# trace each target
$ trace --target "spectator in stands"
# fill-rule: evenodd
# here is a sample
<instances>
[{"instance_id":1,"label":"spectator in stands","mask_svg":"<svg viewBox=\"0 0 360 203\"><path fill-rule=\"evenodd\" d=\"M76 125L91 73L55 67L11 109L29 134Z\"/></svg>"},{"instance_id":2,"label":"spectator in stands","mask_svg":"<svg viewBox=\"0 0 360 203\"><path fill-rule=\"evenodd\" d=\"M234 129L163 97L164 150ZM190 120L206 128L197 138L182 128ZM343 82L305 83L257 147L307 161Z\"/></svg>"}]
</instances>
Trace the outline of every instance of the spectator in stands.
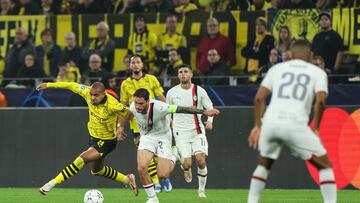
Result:
<instances>
[{"instance_id":1,"label":"spectator in stands","mask_svg":"<svg viewBox=\"0 0 360 203\"><path fill-rule=\"evenodd\" d=\"M177 0L173 1L176 2L175 12L179 14L185 14L189 12L198 10L198 6L197 8L196 4L190 2L190 0Z\"/></svg>"},{"instance_id":2,"label":"spectator in stands","mask_svg":"<svg viewBox=\"0 0 360 203\"><path fill-rule=\"evenodd\" d=\"M60 8L60 12L64 14L73 14L73 12L75 9L75 7L79 5L79 1L77 0L57 0L57 4L58 3Z\"/></svg>"},{"instance_id":3,"label":"spectator in stands","mask_svg":"<svg viewBox=\"0 0 360 203\"><path fill-rule=\"evenodd\" d=\"M324 59L320 56L316 55L318 56L313 56L312 61L313 64L319 67L327 72L325 68L325 63Z\"/></svg>"},{"instance_id":4,"label":"spectator in stands","mask_svg":"<svg viewBox=\"0 0 360 203\"><path fill-rule=\"evenodd\" d=\"M167 0L145 0L146 5L145 3L144 10L146 12L161 12L168 13L173 11L174 9L174 8L171 1Z\"/></svg>"},{"instance_id":5,"label":"spectator in stands","mask_svg":"<svg viewBox=\"0 0 360 203\"><path fill-rule=\"evenodd\" d=\"M65 61L63 61L59 63L58 68L59 66L59 71L57 76L56 78L56 82L75 82L79 83L81 78L80 72L78 67L74 66L70 63Z\"/></svg>"},{"instance_id":6,"label":"spectator in stands","mask_svg":"<svg viewBox=\"0 0 360 203\"><path fill-rule=\"evenodd\" d=\"M178 22L176 16L171 14L166 18L166 32L165 32L158 37L157 48L157 55L159 62L158 61L159 64L164 63L167 59L168 61L168 54L169 50L173 49L173 48L177 50L179 54L183 57L184 62L186 63L190 61L189 51L187 47L187 41L185 36L181 34L176 31Z\"/></svg>"},{"instance_id":7,"label":"spectator in stands","mask_svg":"<svg viewBox=\"0 0 360 203\"><path fill-rule=\"evenodd\" d=\"M320 21L320 25L322 30L314 36L312 44L312 51L314 55L319 55L324 59L325 63L325 67L332 73L339 73L340 67L341 62L342 62L344 47L342 38L338 33L331 28L331 17L330 13L326 12L322 12L319 16Z\"/></svg>"},{"instance_id":8,"label":"spectator in stands","mask_svg":"<svg viewBox=\"0 0 360 203\"><path fill-rule=\"evenodd\" d=\"M313 1L311 0L288 0L290 1L285 1L284 8L287 9L306 9L315 8L315 5Z\"/></svg>"},{"instance_id":9,"label":"spectator in stands","mask_svg":"<svg viewBox=\"0 0 360 203\"><path fill-rule=\"evenodd\" d=\"M131 76L132 72L130 68L130 63L131 55L125 55L123 58L123 63L124 67L122 68L121 69L121 70L117 72L116 77L120 78L117 80L117 84L120 86L122 82L122 81Z\"/></svg>"},{"instance_id":10,"label":"spectator in stands","mask_svg":"<svg viewBox=\"0 0 360 203\"><path fill-rule=\"evenodd\" d=\"M119 100L120 97L119 96L116 90L117 86L116 78L114 74L111 74L107 75L107 76L103 78L101 82L104 84L106 93L110 94L111 95L118 100Z\"/></svg>"},{"instance_id":11,"label":"spectator in stands","mask_svg":"<svg viewBox=\"0 0 360 203\"><path fill-rule=\"evenodd\" d=\"M87 45L83 48L82 54L82 58L87 61L92 54L96 54L100 56L102 60L103 66L107 71L107 72L111 73L113 69L115 43L109 36L109 26L106 22L102 21L97 24L96 29L97 33L97 37L94 39Z\"/></svg>"},{"instance_id":12,"label":"spectator in stands","mask_svg":"<svg viewBox=\"0 0 360 203\"><path fill-rule=\"evenodd\" d=\"M41 14L41 10L37 4L34 1L30 0L19 0L19 2L15 4L14 8L13 9L15 15L37 15Z\"/></svg>"},{"instance_id":13,"label":"spectator in stands","mask_svg":"<svg viewBox=\"0 0 360 203\"><path fill-rule=\"evenodd\" d=\"M252 4L250 10L253 11L264 11L268 10L268 9L271 5L270 3L265 0L253 0L253 6Z\"/></svg>"},{"instance_id":14,"label":"spectator in stands","mask_svg":"<svg viewBox=\"0 0 360 203\"><path fill-rule=\"evenodd\" d=\"M225 12L231 10L249 10L251 5L249 1L247 0L237 1L239 0L211 0L209 4L209 8L205 8L205 12L206 11L210 12L208 11Z\"/></svg>"},{"instance_id":15,"label":"spectator in stands","mask_svg":"<svg viewBox=\"0 0 360 203\"><path fill-rule=\"evenodd\" d=\"M292 52L290 50L286 50L288 51L283 52L281 57L283 62L284 62L288 61L292 59Z\"/></svg>"},{"instance_id":16,"label":"spectator in stands","mask_svg":"<svg viewBox=\"0 0 360 203\"><path fill-rule=\"evenodd\" d=\"M291 33L289 27L285 25L283 25L282 27L281 25L279 32L278 41L276 45L277 50L278 49L280 57L285 51L288 51L292 42Z\"/></svg>"},{"instance_id":17,"label":"spectator in stands","mask_svg":"<svg viewBox=\"0 0 360 203\"><path fill-rule=\"evenodd\" d=\"M168 59L164 65L164 66L161 67L160 73L159 75L163 77L172 76L176 76L177 74L177 67L182 64L183 64L183 62L180 55L178 54L177 50L173 48L168 53Z\"/></svg>"},{"instance_id":18,"label":"spectator in stands","mask_svg":"<svg viewBox=\"0 0 360 203\"><path fill-rule=\"evenodd\" d=\"M62 52L62 61L66 61L70 62L71 65L79 68L81 74L85 73L87 69L88 66L86 66L85 67L84 62L82 59L82 52L81 48L77 45L75 33L71 32L69 32L65 34L65 47Z\"/></svg>"},{"instance_id":19,"label":"spectator in stands","mask_svg":"<svg viewBox=\"0 0 360 203\"><path fill-rule=\"evenodd\" d=\"M45 76L43 70L39 68L36 62L35 56L32 54L27 54L25 57L25 59L22 67L20 68L18 74L17 72L17 77L20 78L24 78L24 80L17 80L16 84L19 85L27 87L34 87L35 85L35 81L31 78L41 78Z\"/></svg>"},{"instance_id":20,"label":"spectator in stands","mask_svg":"<svg viewBox=\"0 0 360 203\"><path fill-rule=\"evenodd\" d=\"M267 11L271 12L275 12L280 9L282 8L283 0L271 0L270 3L270 5L267 9Z\"/></svg>"},{"instance_id":21,"label":"spectator in stands","mask_svg":"<svg viewBox=\"0 0 360 203\"><path fill-rule=\"evenodd\" d=\"M15 34L15 39L14 43L10 49L8 50L5 61L5 70L4 77L10 78L15 77L16 77L20 67L22 66L25 60L25 56L28 54L34 54L35 52L35 47L29 38L24 28L20 27L16 29Z\"/></svg>"},{"instance_id":22,"label":"spectator in stands","mask_svg":"<svg viewBox=\"0 0 360 203\"><path fill-rule=\"evenodd\" d=\"M229 38L223 35L219 31L219 23L216 18L210 18L207 22L207 30L208 34L202 39L197 50L196 59L197 70L198 70L200 74L204 74L207 72L207 68L209 64L208 59L208 54L210 49L215 49L220 56L221 60L226 62L229 68L230 67L235 64L235 55L234 51L233 44Z\"/></svg>"},{"instance_id":23,"label":"spectator in stands","mask_svg":"<svg viewBox=\"0 0 360 203\"><path fill-rule=\"evenodd\" d=\"M269 63L261 67L260 66L259 74L257 74L261 77L264 77L271 67L279 62L279 53L278 49L275 49L275 48L270 51L269 59Z\"/></svg>"},{"instance_id":24,"label":"spectator in stands","mask_svg":"<svg viewBox=\"0 0 360 203\"><path fill-rule=\"evenodd\" d=\"M2 0L0 1L1 11L1 15L13 15L12 3L11 0Z\"/></svg>"},{"instance_id":25,"label":"spectator in stands","mask_svg":"<svg viewBox=\"0 0 360 203\"><path fill-rule=\"evenodd\" d=\"M246 46L242 51L242 54L247 60L246 68L247 72L256 74L257 76L257 73L260 67L265 65L269 63L269 56L270 52L274 47L274 37L267 30L267 23L265 19L266 18L260 17L256 20L256 36L249 40Z\"/></svg>"},{"instance_id":26,"label":"spectator in stands","mask_svg":"<svg viewBox=\"0 0 360 203\"><path fill-rule=\"evenodd\" d=\"M208 64L207 70L205 74L207 76L221 76L228 75L230 69L227 63L228 62L223 61L220 56L217 50L215 49L210 49L207 54ZM206 85L225 85L226 83L226 79L222 78L211 78L206 80Z\"/></svg>"},{"instance_id":27,"label":"spectator in stands","mask_svg":"<svg viewBox=\"0 0 360 203\"><path fill-rule=\"evenodd\" d=\"M87 103L83 97L75 93L71 92L71 94L69 98L68 105L68 106L73 107L86 107L88 106ZM92 85L91 84L90 78L84 75L82 77L81 75L80 84L82 84L88 86Z\"/></svg>"},{"instance_id":28,"label":"spectator in stands","mask_svg":"<svg viewBox=\"0 0 360 203\"><path fill-rule=\"evenodd\" d=\"M157 43L157 36L154 32L149 31L146 25L145 19L143 15L137 15L134 19L135 26L134 27L134 32L130 36L128 42L128 54L131 55L136 54L142 57L142 61L143 61L145 66L144 68L150 72L152 74L157 74L159 70L158 69L154 64L155 62L155 55Z\"/></svg>"},{"instance_id":29,"label":"spectator in stands","mask_svg":"<svg viewBox=\"0 0 360 203\"><path fill-rule=\"evenodd\" d=\"M41 3L42 9L42 14L47 15L56 15L60 14L60 9L59 7L56 3L55 4L53 0L42 0L42 5Z\"/></svg>"},{"instance_id":30,"label":"spectator in stands","mask_svg":"<svg viewBox=\"0 0 360 203\"><path fill-rule=\"evenodd\" d=\"M58 64L60 61L62 56L61 55L61 48L54 42L51 31L50 29L44 29L41 33L41 40L42 44L36 47L36 52L39 62L40 68L44 70L46 76L49 76L56 77L58 72Z\"/></svg>"},{"instance_id":31,"label":"spectator in stands","mask_svg":"<svg viewBox=\"0 0 360 203\"><path fill-rule=\"evenodd\" d=\"M106 77L109 73L106 69L102 68L102 60L100 56L96 54L94 54L90 56L89 63L90 70L84 74L90 78L91 83L98 81L99 81L99 79Z\"/></svg>"},{"instance_id":32,"label":"spectator in stands","mask_svg":"<svg viewBox=\"0 0 360 203\"><path fill-rule=\"evenodd\" d=\"M115 0L112 6L111 7L111 13L117 14L132 13L140 13L144 12L144 8L141 6L140 1L141 0Z\"/></svg>"},{"instance_id":33,"label":"spectator in stands","mask_svg":"<svg viewBox=\"0 0 360 203\"><path fill-rule=\"evenodd\" d=\"M73 11L73 14L102 14L106 12L106 9L104 8L102 0L101 1L95 0L83 0L82 3L76 6Z\"/></svg>"}]
</instances>

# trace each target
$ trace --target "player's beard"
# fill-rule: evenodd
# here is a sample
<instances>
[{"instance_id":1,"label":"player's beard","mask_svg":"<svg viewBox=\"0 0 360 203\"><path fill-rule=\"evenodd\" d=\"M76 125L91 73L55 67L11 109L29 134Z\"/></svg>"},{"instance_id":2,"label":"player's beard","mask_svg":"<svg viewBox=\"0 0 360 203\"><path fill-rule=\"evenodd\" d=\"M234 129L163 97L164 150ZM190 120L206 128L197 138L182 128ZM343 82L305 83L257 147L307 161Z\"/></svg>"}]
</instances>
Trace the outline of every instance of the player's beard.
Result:
<instances>
[{"instance_id":1,"label":"player's beard","mask_svg":"<svg viewBox=\"0 0 360 203\"><path fill-rule=\"evenodd\" d=\"M184 84L188 84L190 81L190 79L186 79L188 80L181 80L181 83Z\"/></svg>"},{"instance_id":2,"label":"player's beard","mask_svg":"<svg viewBox=\"0 0 360 203\"><path fill-rule=\"evenodd\" d=\"M132 72L136 75L139 75L141 71L139 70L135 70Z\"/></svg>"}]
</instances>

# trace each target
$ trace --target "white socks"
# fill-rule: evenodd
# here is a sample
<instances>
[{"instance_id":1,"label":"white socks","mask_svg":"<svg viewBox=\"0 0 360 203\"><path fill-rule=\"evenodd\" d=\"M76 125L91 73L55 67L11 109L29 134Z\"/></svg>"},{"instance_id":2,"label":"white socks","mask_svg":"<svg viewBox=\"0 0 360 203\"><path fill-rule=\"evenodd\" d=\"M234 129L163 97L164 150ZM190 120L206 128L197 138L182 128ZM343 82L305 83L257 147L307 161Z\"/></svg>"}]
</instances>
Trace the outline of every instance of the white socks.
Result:
<instances>
[{"instance_id":1,"label":"white socks","mask_svg":"<svg viewBox=\"0 0 360 203\"><path fill-rule=\"evenodd\" d=\"M198 168L198 181L199 185L198 192L205 192L205 188L207 180L207 168L206 165L204 169L202 169Z\"/></svg>"},{"instance_id":2,"label":"white socks","mask_svg":"<svg viewBox=\"0 0 360 203\"><path fill-rule=\"evenodd\" d=\"M323 197L324 203L336 203L337 196L336 192L336 185L333 170L332 168L327 168L319 171L320 187L321 192Z\"/></svg>"},{"instance_id":3,"label":"white socks","mask_svg":"<svg viewBox=\"0 0 360 203\"><path fill-rule=\"evenodd\" d=\"M248 203L257 203L259 200L261 192L264 190L269 172L264 166L260 165L258 165L254 172L251 180L249 193L248 198Z\"/></svg>"},{"instance_id":4,"label":"white socks","mask_svg":"<svg viewBox=\"0 0 360 203\"><path fill-rule=\"evenodd\" d=\"M154 184L152 182L151 184L145 185L143 185L143 187L149 199L151 198L155 198L156 197L156 193L154 188Z\"/></svg>"}]
</instances>

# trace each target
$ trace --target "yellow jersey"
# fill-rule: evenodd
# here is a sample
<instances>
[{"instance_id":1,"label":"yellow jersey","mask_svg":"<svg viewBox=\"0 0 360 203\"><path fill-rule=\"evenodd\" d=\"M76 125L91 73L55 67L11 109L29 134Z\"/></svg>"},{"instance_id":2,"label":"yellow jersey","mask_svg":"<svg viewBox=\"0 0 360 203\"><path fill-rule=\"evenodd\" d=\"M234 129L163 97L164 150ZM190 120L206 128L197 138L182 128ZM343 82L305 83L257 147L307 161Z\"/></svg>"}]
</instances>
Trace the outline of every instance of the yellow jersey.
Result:
<instances>
[{"instance_id":1,"label":"yellow jersey","mask_svg":"<svg viewBox=\"0 0 360 203\"><path fill-rule=\"evenodd\" d=\"M175 12L178 13L187 13L191 11L195 11L198 10L198 6L197 8L196 4L192 3L190 3L186 5L181 5L175 8Z\"/></svg>"},{"instance_id":2,"label":"yellow jersey","mask_svg":"<svg viewBox=\"0 0 360 203\"><path fill-rule=\"evenodd\" d=\"M111 140L116 138L116 129L117 119L118 115L125 117L129 111L128 107L118 102L115 98L106 93L105 102L94 106L91 102L90 93L90 87L85 85L80 84L73 82L58 82L56 83L47 83L47 87L52 88L56 88L67 89L83 97L86 101L88 105L89 109L89 121L87 126L89 132L92 137L104 140Z\"/></svg>"},{"instance_id":3,"label":"yellow jersey","mask_svg":"<svg viewBox=\"0 0 360 203\"><path fill-rule=\"evenodd\" d=\"M78 67L74 66L70 66L70 68L68 72L65 76L60 76L59 74L56 78L56 82L80 82L80 76L81 78L80 72Z\"/></svg>"},{"instance_id":4,"label":"yellow jersey","mask_svg":"<svg viewBox=\"0 0 360 203\"><path fill-rule=\"evenodd\" d=\"M187 47L187 43L186 38L185 36L179 33L175 33L173 36L170 36L166 33L162 33L158 38L158 43L157 41L158 46L160 46L162 50L167 51L171 50L173 48L178 50L180 46L181 47Z\"/></svg>"},{"instance_id":5,"label":"yellow jersey","mask_svg":"<svg viewBox=\"0 0 360 203\"><path fill-rule=\"evenodd\" d=\"M144 88L148 90L150 95L149 99L154 99L156 95L157 96L163 94L164 90L155 76L149 74L145 74L139 79L135 79L131 77L130 77L123 81L121 85L120 97L121 97L120 101L125 104L130 104L133 100L133 95L137 89Z\"/></svg>"},{"instance_id":6,"label":"yellow jersey","mask_svg":"<svg viewBox=\"0 0 360 203\"><path fill-rule=\"evenodd\" d=\"M128 49L132 54L136 54L141 56L145 59L151 61L149 62L154 62L155 60L155 50L157 43L157 37L154 33L147 30L140 34L139 34L135 32L132 33L129 38L128 43Z\"/></svg>"}]
</instances>

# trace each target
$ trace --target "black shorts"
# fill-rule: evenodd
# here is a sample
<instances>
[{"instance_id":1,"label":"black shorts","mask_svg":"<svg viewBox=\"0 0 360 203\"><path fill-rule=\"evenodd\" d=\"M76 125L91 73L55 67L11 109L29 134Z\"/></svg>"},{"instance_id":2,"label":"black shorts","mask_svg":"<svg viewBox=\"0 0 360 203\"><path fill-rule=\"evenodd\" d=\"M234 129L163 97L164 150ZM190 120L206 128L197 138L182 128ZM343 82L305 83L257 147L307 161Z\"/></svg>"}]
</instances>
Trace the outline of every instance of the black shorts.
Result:
<instances>
[{"instance_id":1,"label":"black shorts","mask_svg":"<svg viewBox=\"0 0 360 203\"><path fill-rule=\"evenodd\" d=\"M103 156L104 156L113 151L115 148L117 144L117 143L116 139L110 140L104 140L92 137L90 137L89 145L90 147L94 147L98 152L103 154Z\"/></svg>"}]
</instances>

